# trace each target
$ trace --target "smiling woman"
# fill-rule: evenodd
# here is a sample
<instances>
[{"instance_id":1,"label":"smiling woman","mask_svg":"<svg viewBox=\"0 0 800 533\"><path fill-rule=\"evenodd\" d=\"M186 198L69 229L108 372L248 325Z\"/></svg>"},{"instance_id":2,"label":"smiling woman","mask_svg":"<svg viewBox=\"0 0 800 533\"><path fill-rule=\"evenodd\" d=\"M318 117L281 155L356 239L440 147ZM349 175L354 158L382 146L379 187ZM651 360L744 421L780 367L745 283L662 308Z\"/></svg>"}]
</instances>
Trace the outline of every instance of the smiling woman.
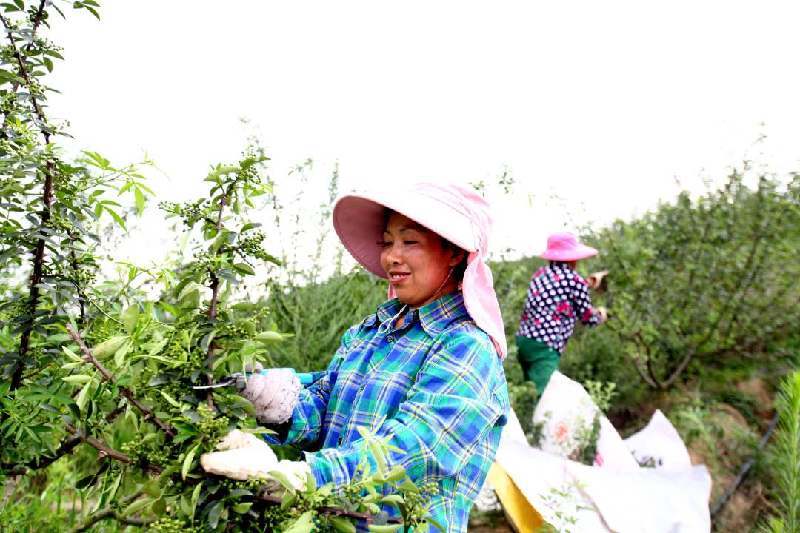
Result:
<instances>
[{"instance_id":1,"label":"smiling woman","mask_svg":"<svg viewBox=\"0 0 800 533\"><path fill-rule=\"evenodd\" d=\"M455 270L466 261L466 253L460 248L402 214L387 209L386 226L381 243L381 264L389 280L391 288L401 302L415 308L431 302L440 296L456 291L463 275L463 268L460 275Z\"/></svg>"},{"instance_id":2,"label":"smiling woman","mask_svg":"<svg viewBox=\"0 0 800 533\"><path fill-rule=\"evenodd\" d=\"M252 401L262 422L279 426L282 443L300 444L305 450L305 461L281 461L260 449L257 443L246 443L240 448L203 455L205 470L235 478L268 477L278 472L301 486L310 474L319 486L330 483L340 487L352 481L364 457L373 464L377 459L360 431L366 428L389 443L388 468L402 467L415 484L426 488L432 495L426 516L404 520L410 528L430 520L453 532L466 531L470 510L494 459L510 403L502 363L506 350L501 318L490 271L485 261L491 220L486 201L473 191L454 185L418 184L404 191L351 194L338 200L333 213L334 226L344 245L367 270L389 281L388 300L370 315L347 331L329 366L312 384L302 387L293 372L274 368L251 378L243 394ZM387 503L384 510L392 516L397 510Z\"/></svg>"}]
</instances>

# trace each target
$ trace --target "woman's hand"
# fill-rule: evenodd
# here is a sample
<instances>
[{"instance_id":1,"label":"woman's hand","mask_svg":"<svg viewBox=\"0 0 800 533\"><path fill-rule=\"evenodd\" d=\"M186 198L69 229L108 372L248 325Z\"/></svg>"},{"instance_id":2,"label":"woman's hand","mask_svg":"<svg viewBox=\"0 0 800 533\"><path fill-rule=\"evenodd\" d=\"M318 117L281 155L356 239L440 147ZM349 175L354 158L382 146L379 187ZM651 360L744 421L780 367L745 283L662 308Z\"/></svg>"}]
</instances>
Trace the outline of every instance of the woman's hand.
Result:
<instances>
[{"instance_id":1,"label":"woman's hand","mask_svg":"<svg viewBox=\"0 0 800 533\"><path fill-rule=\"evenodd\" d=\"M603 291L607 288L607 281L606 277L609 271L598 271L600 272L595 272L589 275L586 279L588 287L594 290Z\"/></svg>"},{"instance_id":2,"label":"woman's hand","mask_svg":"<svg viewBox=\"0 0 800 533\"><path fill-rule=\"evenodd\" d=\"M233 429L216 447L218 451L203 454L200 459L201 466L206 472L227 477L238 480L257 479L264 479L266 488L270 492L275 492L284 487L276 480L276 475L285 479L293 490L304 490L310 473L310 468L307 463L299 461L278 460L275 454L266 442L252 434Z\"/></svg>"},{"instance_id":3,"label":"woman's hand","mask_svg":"<svg viewBox=\"0 0 800 533\"><path fill-rule=\"evenodd\" d=\"M255 374L248 378L242 395L252 402L256 411L256 418L263 423L274 424L282 424L289 420L297 403L301 386L300 380L291 369L282 368L269 370L264 373Z\"/></svg>"}]
</instances>

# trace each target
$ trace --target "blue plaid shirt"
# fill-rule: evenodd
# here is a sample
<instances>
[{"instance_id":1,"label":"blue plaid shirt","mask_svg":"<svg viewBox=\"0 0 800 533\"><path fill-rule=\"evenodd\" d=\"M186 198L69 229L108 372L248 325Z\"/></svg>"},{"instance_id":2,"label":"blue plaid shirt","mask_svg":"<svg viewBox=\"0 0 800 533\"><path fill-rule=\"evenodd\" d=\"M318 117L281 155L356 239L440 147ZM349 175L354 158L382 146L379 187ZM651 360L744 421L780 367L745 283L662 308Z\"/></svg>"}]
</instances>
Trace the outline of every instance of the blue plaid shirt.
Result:
<instances>
[{"instance_id":1,"label":"blue plaid shirt","mask_svg":"<svg viewBox=\"0 0 800 533\"><path fill-rule=\"evenodd\" d=\"M403 452L389 452L389 468L399 464L416 483L436 482L440 493L431 500L431 516L450 531L466 531L470 510L493 461L509 406L507 387L502 364L490 339L468 316L461 293L452 293L418 309L408 311L400 328L391 320L404 308L397 299L387 301L361 323L348 330L328 368L313 384L301 390L286 442L321 448L316 452L305 452L318 486L328 483L339 485L348 483L354 475L361 457L371 457L356 427L363 427L389 439L389 443Z\"/></svg>"}]
</instances>

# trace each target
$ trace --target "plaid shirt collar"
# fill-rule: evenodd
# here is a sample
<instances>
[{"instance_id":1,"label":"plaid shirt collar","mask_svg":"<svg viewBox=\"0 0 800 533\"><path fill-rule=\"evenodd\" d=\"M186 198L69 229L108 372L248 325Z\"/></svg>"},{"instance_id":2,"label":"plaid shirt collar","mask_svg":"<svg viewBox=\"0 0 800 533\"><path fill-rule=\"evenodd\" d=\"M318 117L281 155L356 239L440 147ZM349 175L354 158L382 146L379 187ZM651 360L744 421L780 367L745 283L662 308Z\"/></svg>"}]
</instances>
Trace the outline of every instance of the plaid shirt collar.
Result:
<instances>
[{"instance_id":1,"label":"plaid shirt collar","mask_svg":"<svg viewBox=\"0 0 800 533\"><path fill-rule=\"evenodd\" d=\"M433 338L443 331L452 323L468 314L464 304L462 292L458 291L443 296L434 301L419 308L411 310L409 315L411 319L404 327L408 326L418 319L426 333ZM383 303L379 306L376 313L366 320L365 325L372 326L377 322L383 324L397 315L404 305L396 298Z\"/></svg>"}]
</instances>

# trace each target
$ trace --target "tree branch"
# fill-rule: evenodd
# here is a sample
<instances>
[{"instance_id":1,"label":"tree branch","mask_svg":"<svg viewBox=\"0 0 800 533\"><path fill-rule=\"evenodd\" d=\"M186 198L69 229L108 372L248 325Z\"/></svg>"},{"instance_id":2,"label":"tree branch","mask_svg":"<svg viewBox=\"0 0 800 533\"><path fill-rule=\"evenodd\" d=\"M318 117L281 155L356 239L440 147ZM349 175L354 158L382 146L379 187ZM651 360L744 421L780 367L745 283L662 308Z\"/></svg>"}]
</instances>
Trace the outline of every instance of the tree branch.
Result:
<instances>
[{"instance_id":1,"label":"tree branch","mask_svg":"<svg viewBox=\"0 0 800 533\"><path fill-rule=\"evenodd\" d=\"M374 517L367 513L362 513L350 511L340 508L327 506L323 506L316 509L318 513L330 516L340 516L366 522L367 524L371 523ZM280 505L282 502L282 498L268 494L263 491L258 496L259 499L269 504L276 505Z\"/></svg>"},{"instance_id":2,"label":"tree branch","mask_svg":"<svg viewBox=\"0 0 800 533\"><path fill-rule=\"evenodd\" d=\"M666 389L673 385L674 383L680 376L688 365L691 360L696 354L696 350L694 349L689 350L686 355L681 362L665 381L661 383L661 389Z\"/></svg>"},{"instance_id":3,"label":"tree branch","mask_svg":"<svg viewBox=\"0 0 800 533\"><path fill-rule=\"evenodd\" d=\"M210 271L210 287L212 291L212 296L209 304L208 319L213 322L216 319L218 312L217 308L219 296L220 280L215 271ZM215 227L218 235L222 228L223 213L226 205L229 192L227 191L222 194L220 201ZM212 340L207 347L206 359L207 363L210 367L213 360L214 352L216 345ZM206 399L209 407L213 410L214 408L211 389L209 389ZM211 373L206 373L207 385L213 384L213 377Z\"/></svg>"},{"instance_id":4,"label":"tree branch","mask_svg":"<svg viewBox=\"0 0 800 533\"><path fill-rule=\"evenodd\" d=\"M73 529L71 533L78 533L86 531L99 522L108 519L113 519L127 525L144 526L156 521L156 519L147 519L123 516L117 509L126 507L142 496L144 491L140 490L130 495L126 496L118 501L114 502L115 505L110 505L91 514L80 524Z\"/></svg>"},{"instance_id":5,"label":"tree branch","mask_svg":"<svg viewBox=\"0 0 800 533\"><path fill-rule=\"evenodd\" d=\"M21 385L25 361L30 345L30 339L34 325L36 310L38 306L40 294L39 286L42 280L45 249L45 238L39 237L33 250L33 267L29 285L28 317L23 325L18 353L18 359L15 363L9 390L14 391ZM0 20L6 30L12 52L18 64L20 77L24 80L29 90L31 100L36 114L40 121L39 129L43 136L46 145L50 145L50 134L47 128L45 116L33 90L33 85L22 56L16 45L11 26L7 18L0 13ZM43 204L39 224L40 229L45 227L51 218L51 208L54 197L54 179L55 169L53 161L48 157L43 172L45 179L42 196ZM43 0L40 9L44 7Z\"/></svg>"},{"instance_id":6,"label":"tree branch","mask_svg":"<svg viewBox=\"0 0 800 533\"><path fill-rule=\"evenodd\" d=\"M31 46L35 38L36 33L40 25L43 20L45 11L46 0L41 0L37 11L32 20L32 26L31 43L29 46L33 47Z\"/></svg>"},{"instance_id":7,"label":"tree branch","mask_svg":"<svg viewBox=\"0 0 800 533\"><path fill-rule=\"evenodd\" d=\"M84 342L80 335L73 329L71 325L67 325L67 330L71 338L77 343L84 356L84 360L94 365L103 377L105 381L115 384L118 388L121 394L143 414L145 420L149 419L165 433L171 439L176 435L175 430L168 424L159 419L152 410L136 399L130 389L117 383L114 377L94 356Z\"/></svg>"},{"instance_id":8,"label":"tree branch","mask_svg":"<svg viewBox=\"0 0 800 533\"><path fill-rule=\"evenodd\" d=\"M122 463L131 464L136 463L131 457L110 447L99 439L88 435L83 431L76 428L72 425L66 422L65 426L67 430L74 434L83 442L98 450L101 459L107 457ZM162 472L162 468L157 465L150 463L145 463L143 466L146 471L157 474Z\"/></svg>"},{"instance_id":9,"label":"tree branch","mask_svg":"<svg viewBox=\"0 0 800 533\"><path fill-rule=\"evenodd\" d=\"M0 466L0 470L4 471L10 475L23 475L28 473L33 470L38 470L46 468L62 457L72 452L83 440L79 435L74 434L62 441L60 445L53 454L39 457L21 465L5 463ZM105 418L106 422L112 422L120 414L124 411L125 406L119 406L107 414Z\"/></svg>"}]
</instances>

